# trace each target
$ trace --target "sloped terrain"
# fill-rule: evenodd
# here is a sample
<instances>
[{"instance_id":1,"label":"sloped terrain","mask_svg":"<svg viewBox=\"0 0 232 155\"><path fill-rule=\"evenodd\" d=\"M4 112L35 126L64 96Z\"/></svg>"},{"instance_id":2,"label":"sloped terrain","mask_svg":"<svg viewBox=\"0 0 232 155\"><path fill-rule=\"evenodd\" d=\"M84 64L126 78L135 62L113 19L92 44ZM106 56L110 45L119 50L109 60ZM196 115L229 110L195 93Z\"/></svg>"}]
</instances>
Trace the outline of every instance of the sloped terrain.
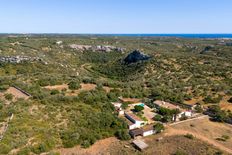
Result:
<instances>
[{"instance_id":1,"label":"sloped terrain","mask_svg":"<svg viewBox=\"0 0 232 155\"><path fill-rule=\"evenodd\" d=\"M218 44L220 40L168 38L140 38L139 46L137 38L125 37L106 37L98 36L94 37L84 36L72 36L20 35L16 37L0 36L0 55L4 57L15 57L19 56L37 58L42 61L10 62L0 62L0 90L3 94L12 86L16 86L31 94L31 98L27 100L23 99L13 100L8 96L0 95L0 121L3 122L13 113L15 118L9 123L9 127L3 138L0 142L0 154L14 153L23 154L28 154L31 152L38 154L60 148L72 147L78 145L81 147L88 147L95 143L96 141L117 135L118 132L126 131L126 124L114 114L114 110L110 102L117 101L119 96L137 98L161 99L178 103L195 102L204 105L212 104L219 105L218 103L223 101L223 108L231 103L224 101L232 97L232 65L231 61L232 55L232 47L227 45L231 41L226 39L225 44ZM81 51L70 47L72 44L107 47L110 46L125 50L119 52L113 50L108 52L85 50ZM128 61L134 63L123 63L137 47L143 54L136 52L136 59L130 57ZM80 89L83 84L90 87L89 89Z\"/></svg>"}]
</instances>

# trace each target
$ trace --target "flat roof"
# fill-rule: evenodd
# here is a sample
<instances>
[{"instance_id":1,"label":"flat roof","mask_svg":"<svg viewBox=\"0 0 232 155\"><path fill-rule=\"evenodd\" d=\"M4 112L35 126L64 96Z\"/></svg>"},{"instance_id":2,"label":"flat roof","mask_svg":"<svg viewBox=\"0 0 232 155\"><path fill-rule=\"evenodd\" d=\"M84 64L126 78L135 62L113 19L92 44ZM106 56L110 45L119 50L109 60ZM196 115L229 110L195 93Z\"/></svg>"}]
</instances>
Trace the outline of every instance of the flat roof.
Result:
<instances>
[{"instance_id":1,"label":"flat roof","mask_svg":"<svg viewBox=\"0 0 232 155\"><path fill-rule=\"evenodd\" d=\"M144 141L140 140L135 140L134 139L133 144L137 146L135 147L137 147L141 150L142 150L148 147L148 143L147 145Z\"/></svg>"}]
</instances>

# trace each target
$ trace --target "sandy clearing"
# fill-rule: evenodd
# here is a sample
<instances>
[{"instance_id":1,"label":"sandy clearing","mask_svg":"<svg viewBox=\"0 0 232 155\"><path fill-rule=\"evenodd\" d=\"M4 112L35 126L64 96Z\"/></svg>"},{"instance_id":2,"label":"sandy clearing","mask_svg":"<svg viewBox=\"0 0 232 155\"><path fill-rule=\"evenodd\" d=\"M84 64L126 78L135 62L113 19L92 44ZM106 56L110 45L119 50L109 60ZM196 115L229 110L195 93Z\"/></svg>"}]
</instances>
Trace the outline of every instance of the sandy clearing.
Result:
<instances>
[{"instance_id":1,"label":"sandy clearing","mask_svg":"<svg viewBox=\"0 0 232 155\"><path fill-rule=\"evenodd\" d=\"M59 90L60 91L64 89L68 89L68 85L67 84L63 84L61 85L47 86L43 87L50 90Z\"/></svg>"},{"instance_id":2,"label":"sandy clearing","mask_svg":"<svg viewBox=\"0 0 232 155\"><path fill-rule=\"evenodd\" d=\"M87 84L81 83L80 86L81 84L81 89L79 90L89 91L94 90L96 88L96 84Z\"/></svg>"}]
</instances>

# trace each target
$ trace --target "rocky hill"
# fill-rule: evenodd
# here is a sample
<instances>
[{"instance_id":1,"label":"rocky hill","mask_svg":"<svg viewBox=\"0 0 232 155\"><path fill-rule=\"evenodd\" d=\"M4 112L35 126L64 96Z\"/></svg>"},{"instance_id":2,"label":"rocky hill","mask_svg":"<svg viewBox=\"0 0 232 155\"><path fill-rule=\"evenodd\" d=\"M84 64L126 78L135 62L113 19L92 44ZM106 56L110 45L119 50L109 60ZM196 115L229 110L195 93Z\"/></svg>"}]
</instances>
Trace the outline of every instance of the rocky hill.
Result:
<instances>
[{"instance_id":1,"label":"rocky hill","mask_svg":"<svg viewBox=\"0 0 232 155\"><path fill-rule=\"evenodd\" d=\"M151 58L151 57L145 54L138 50L135 50L127 56L124 60L124 61L126 64L135 63L141 61L147 60Z\"/></svg>"}]
</instances>

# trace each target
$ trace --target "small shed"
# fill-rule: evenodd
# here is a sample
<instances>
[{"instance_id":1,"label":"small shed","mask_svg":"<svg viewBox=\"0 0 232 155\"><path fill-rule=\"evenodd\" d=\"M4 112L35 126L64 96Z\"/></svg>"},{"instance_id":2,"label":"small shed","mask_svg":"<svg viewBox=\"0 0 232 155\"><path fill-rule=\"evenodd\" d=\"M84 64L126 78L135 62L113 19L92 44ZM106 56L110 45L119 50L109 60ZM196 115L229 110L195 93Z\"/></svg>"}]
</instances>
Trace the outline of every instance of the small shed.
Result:
<instances>
[{"instance_id":1,"label":"small shed","mask_svg":"<svg viewBox=\"0 0 232 155\"><path fill-rule=\"evenodd\" d=\"M142 151L148 147L148 143L147 145L144 141L140 140L135 140L132 142L135 147L141 151Z\"/></svg>"}]
</instances>

